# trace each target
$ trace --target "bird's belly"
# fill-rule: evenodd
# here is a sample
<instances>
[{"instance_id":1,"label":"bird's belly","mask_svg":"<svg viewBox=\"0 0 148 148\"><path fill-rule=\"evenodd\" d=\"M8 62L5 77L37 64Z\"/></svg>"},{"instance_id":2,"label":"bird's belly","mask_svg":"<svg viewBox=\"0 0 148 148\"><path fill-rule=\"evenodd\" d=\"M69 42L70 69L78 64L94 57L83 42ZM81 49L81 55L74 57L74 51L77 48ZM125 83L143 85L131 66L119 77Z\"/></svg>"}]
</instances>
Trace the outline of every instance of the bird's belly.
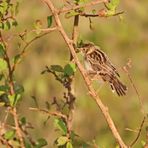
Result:
<instances>
[{"instance_id":1,"label":"bird's belly","mask_svg":"<svg viewBox=\"0 0 148 148\"><path fill-rule=\"evenodd\" d=\"M93 71L91 64L87 61L85 59L84 64L87 71Z\"/></svg>"}]
</instances>

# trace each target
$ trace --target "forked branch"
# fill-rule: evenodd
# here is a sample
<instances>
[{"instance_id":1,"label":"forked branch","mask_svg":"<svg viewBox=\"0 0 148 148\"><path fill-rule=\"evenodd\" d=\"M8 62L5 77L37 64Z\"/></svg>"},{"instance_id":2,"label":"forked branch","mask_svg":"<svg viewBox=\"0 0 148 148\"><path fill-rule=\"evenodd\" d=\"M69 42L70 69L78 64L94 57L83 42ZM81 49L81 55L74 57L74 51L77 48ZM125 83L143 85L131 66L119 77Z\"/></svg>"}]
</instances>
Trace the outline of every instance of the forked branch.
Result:
<instances>
[{"instance_id":1,"label":"forked branch","mask_svg":"<svg viewBox=\"0 0 148 148\"><path fill-rule=\"evenodd\" d=\"M49 0L40 0L47 4L48 7L51 11L54 17L56 25L60 33L65 41L65 42L69 48L70 51L73 57L74 61L77 65L79 70L85 81L87 87L89 91L89 93L92 97L100 109L105 118L107 122L109 127L111 130L114 137L120 146L122 148L126 148L128 147L123 141L113 121L109 113L108 109L102 102L100 98L96 93L94 89L91 85L91 83L83 67L79 61L79 60L76 53L73 45L73 41L69 39L69 38L64 29L62 25L58 14L58 10L54 7L53 3ZM98 2L103 3L104 1L98 0ZM76 9L80 7L79 6L75 6Z\"/></svg>"}]
</instances>

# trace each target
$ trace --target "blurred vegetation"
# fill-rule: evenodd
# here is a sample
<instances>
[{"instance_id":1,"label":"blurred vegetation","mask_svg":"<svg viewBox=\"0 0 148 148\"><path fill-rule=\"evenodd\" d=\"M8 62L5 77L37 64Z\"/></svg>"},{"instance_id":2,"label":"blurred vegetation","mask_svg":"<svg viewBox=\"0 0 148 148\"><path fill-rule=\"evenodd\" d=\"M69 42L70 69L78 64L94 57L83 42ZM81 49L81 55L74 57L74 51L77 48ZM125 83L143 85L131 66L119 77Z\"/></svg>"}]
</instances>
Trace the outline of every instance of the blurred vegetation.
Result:
<instances>
[{"instance_id":1,"label":"blurred vegetation","mask_svg":"<svg viewBox=\"0 0 148 148\"><path fill-rule=\"evenodd\" d=\"M104 84L100 86L94 86L99 88L98 89L103 102L107 105L112 116L121 135L126 142L129 143L136 137L137 133L125 130L127 127L136 131L139 127L143 119L143 115L140 110L140 104L136 94L126 74L121 68L125 65L129 58L132 60L132 68L130 69L130 73L135 84L143 100L145 111L148 112L147 90L148 86L148 65L147 67L148 59L148 26L147 11L148 1L144 0L139 1L137 0L125 0L120 3L120 8L117 8L124 11L121 18L118 16L106 18L92 18L93 31L89 29L89 22L88 18L81 18L79 27L81 38L94 42L104 50L109 56L112 61L116 66L121 74L121 79L128 85L128 92L126 96L120 98L111 92L109 87ZM31 96L36 96L37 100L41 107L45 107L45 102L51 100L56 96L59 100L63 94L63 87L57 82L51 74L41 75L41 73L46 65L59 64L63 66L68 63L69 57L68 49L58 32L53 32L35 41L27 50L28 51L21 63L20 63L16 72L15 72L17 80L24 86L25 92L23 96L18 109L21 116L26 116L27 120L32 123L36 130L31 131L36 138L45 137L49 144L49 147L53 147L53 143L57 134L53 127L53 123L49 120L45 126L44 123L47 117L42 114L28 110L29 107L33 107L35 105ZM75 81L75 92L76 100L74 116L73 129L86 141L94 141L102 148L109 148L114 147L114 140L110 131L100 111L94 102L89 98L88 93L81 76L77 70ZM35 20L40 20L46 23L46 17L50 15L50 13L46 6L41 1L33 0L31 1L21 0L19 13L17 19L19 24L18 27L13 29L11 33L4 35L10 37L10 44L11 54L17 53L18 39L11 40L11 37L16 33L34 29ZM73 18L65 19L62 15L62 22L68 34L71 36L73 22ZM146 134L145 129L147 125L147 121L146 121L139 140L134 147L138 148L142 147L142 141L145 141ZM0 108L1 115L0 118L3 119L4 108ZM62 0L56 0L57 5L62 5ZM32 37L31 34L28 39Z\"/></svg>"}]
</instances>

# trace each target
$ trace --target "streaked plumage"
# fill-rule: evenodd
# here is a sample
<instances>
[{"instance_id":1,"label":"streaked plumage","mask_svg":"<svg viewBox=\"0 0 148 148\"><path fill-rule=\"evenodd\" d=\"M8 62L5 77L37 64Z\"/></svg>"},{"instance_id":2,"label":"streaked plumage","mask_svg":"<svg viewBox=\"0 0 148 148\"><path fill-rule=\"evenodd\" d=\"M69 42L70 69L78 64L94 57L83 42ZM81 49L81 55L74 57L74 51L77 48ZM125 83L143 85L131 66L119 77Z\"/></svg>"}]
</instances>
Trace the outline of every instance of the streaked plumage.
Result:
<instances>
[{"instance_id":1,"label":"streaked plumage","mask_svg":"<svg viewBox=\"0 0 148 148\"><path fill-rule=\"evenodd\" d=\"M91 75L92 76L96 78L94 79L99 79L99 77L101 77L103 81L108 82L110 85L112 90L117 92L116 93L120 96L122 96L126 94L127 87L123 84L122 83L118 78L120 77L119 74L116 69L110 61L106 54L97 46L96 47L93 43L89 43L87 44L83 44L81 48L80 49L84 54L84 59L86 64L86 68Z\"/></svg>"}]
</instances>

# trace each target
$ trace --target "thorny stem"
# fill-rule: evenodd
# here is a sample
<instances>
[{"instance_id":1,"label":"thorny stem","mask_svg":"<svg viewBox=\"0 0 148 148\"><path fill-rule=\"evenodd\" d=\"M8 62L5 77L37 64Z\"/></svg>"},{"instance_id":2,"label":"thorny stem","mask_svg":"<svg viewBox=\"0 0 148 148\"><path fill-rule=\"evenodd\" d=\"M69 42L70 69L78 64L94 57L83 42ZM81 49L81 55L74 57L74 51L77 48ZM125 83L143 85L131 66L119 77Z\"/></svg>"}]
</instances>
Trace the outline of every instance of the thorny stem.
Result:
<instances>
[{"instance_id":1,"label":"thorny stem","mask_svg":"<svg viewBox=\"0 0 148 148\"><path fill-rule=\"evenodd\" d=\"M2 33L0 30L0 42L2 42L4 46L5 50L4 60L6 61L8 68L9 79L10 93L11 95L15 93L14 92L13 87L14 87L13 80L13 74L11 68L10 60L7 52L7 46L3 38Z\"/></svg>"},{"instance_id":2,"label":"thorny stem","mask_svg":"<svg viewBox=\"0 0 148 148\"><path fill-rule=\"evenodd\" d=\"M73 95L75 90L73 89L75 88L70 86L74 85L74 76L72 76L72 78L68 81L70 81L69 83L69 87L66 89L68 89L68 93L70 100L70 108L69 106L70 112L68 118L68 123L67 121L68 125L67 123L68 127L68 136L70 136L72 128L72 124L74 111L74 105L75 99ZM72 35L73 44L74 48L76 47L78 36L78 29L79 19L79 15L76 15L74 18L73 30ZM73 57L70 51L70 61L73 61Z\"/></svg>"},{"instance_id":3,"label":"thorny stem","mask_svg":"<svg viewBox=\"0 0 148 148\"><path fill-rule=\"evenodd\" d=\"M11 111L14 118L15 126L17 135L18 135L21 147L21 148L25 148L23 135L22 134L20 126L17 112L16 107L13 107Z\"/></svg>"},{"instance_id":4,"label":"thorny stem","mask_svg":"<svg viewBox=\"0 0 148 148\"><path fill-rule=\"evenodd\" d=\"M10 59L7 52L7 45L6 45L4 40L3 39L2 33L0 31L0 40L3 44L5 48L5 52L4 59L6 61L8 68L9 82L10 91L10 95L14 95L15 93L14 88L13 77L13 73L10 62ZM23 137L19 126L19 121L16 109L16 107L12 107L11 112L13 116L15 124L16 130L17 135L18 135L21 147L21 148L25 148L24 143Z\"/></svg>"},{"instance_id":5,"label":"thorny stem","mask_svg":"<svg viewBox=\"0 0 148 148\"><path fill-rule=\"evenodd\" d=\"M77 56L71 40L69 38L65 32L63 27L59 18L57 9L54 7L53 3L49 0L42 0L43 2L47 4L47 5L51 11L55 19L56 26L58 27L60 33L68 46L73 57L76 64L77 64L78 68L80 71L85 81L85 82L90 94L97 104L105 118L108 124L108 125L110 128L114 137L120 146L122 148L127 148L127 144L126 146L125 144L120 136L114 123L108 111L108 109L102 102L100 98L96 93L94 89L91 85L91 83L83 67L79 61L78 57ZM103 1L102 1L100 2L105 2Z\"/></svg>"},{"instance_id":6,"label":"thorny stem","mask_svg":"<svg viewBox=\"0 0 148 148\"><path fill-rule=\"evenodd\" d=\"M13 147L10 142L4 139L2 135L0 135L0 142L6 146L8 148L13 148Z\"/></svg>"},{"instance_id":7,"label":"thorny stem","mask_svg":"<svg viewBox=\"0 0 148 148\"><path fill-rule=\"evenodd\" d=\"M68 115L64 115L63 113L58 114L59 117L61 117L67 126L67 137L69 138L71 134L72 125L72 121L74 112L74 108L75 96L73 95L74 93L72 91L72 83L74 79L73 78L75 77L71 76L72 77L67 77L67 79L63 80L60 78L59 77L56 73L46 66L46 70L45 70L41 73L44 74L46 72L52 73L55 77L57 81L58 81L67 89L67 93L64 94L64 98L66 99L66 103L64 104L62 108L64 108L66 104L67 106L68 104L69 109L69 113ZM60 110L60 108L56 100L56 99L55 97L52 104L56 104L59 110ZM55 116L55 113L57 113L57 112L54 113L52 114L47 111L44 110L44 112L46 112L47 114L47 112L52 115ZM39 110L43 112L43 110L39 109L37 110ZM60 114L61 116L59 116Z\"/></svg>"}]
</instances>

